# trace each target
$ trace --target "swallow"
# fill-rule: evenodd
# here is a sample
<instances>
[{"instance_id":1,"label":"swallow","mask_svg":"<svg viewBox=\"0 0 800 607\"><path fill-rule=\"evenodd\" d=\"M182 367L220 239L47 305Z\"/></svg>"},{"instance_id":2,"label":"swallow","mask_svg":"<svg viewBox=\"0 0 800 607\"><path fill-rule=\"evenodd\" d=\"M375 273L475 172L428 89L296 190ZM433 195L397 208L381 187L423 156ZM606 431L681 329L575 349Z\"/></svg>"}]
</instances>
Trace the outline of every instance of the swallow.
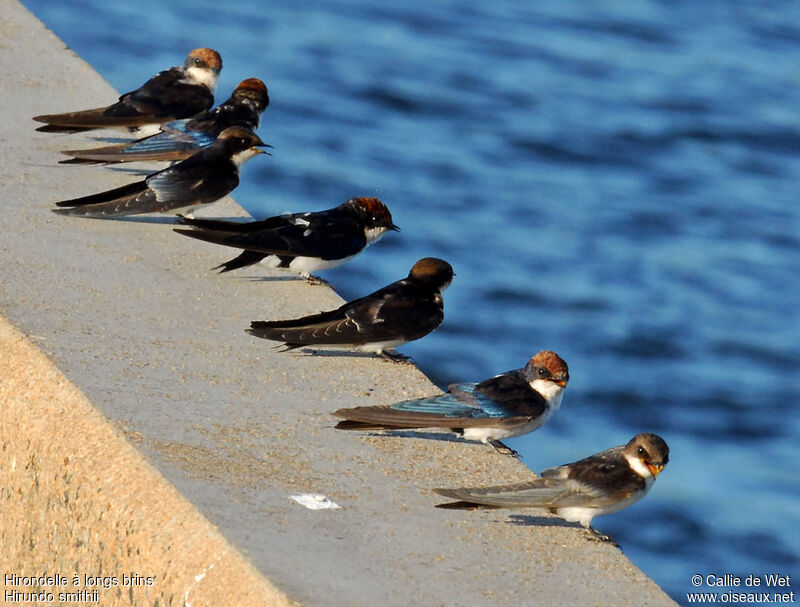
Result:
<instances>
[{"instance_id":1,"label":"swallow","mask_svg":"<svg viewBox=\"0 0 800 607\"><path fill-rule=\"evenodd\" d=\"M283 342L284 351L315 345L354 348L361 351L374 352L387 358L397 358L384 352L387 348L392 348L423 337L438 327L444 318L442 293L452 281L454 274L450 263L440 259L430 257L421 259L415 263L407 277L380 289L371 294L342 305L338 309L291 320L275 321L254 321L247 331L257 337Z\"/></svg>"},{"instance_id":2,"label":"swallow","mask_svg":"<svg viewBox=\"0 0 800 607\"><path fill-rule=\"evenodd\" d=\"M143 180L108 191L76 199L57 202L57 207L71 207L52 210L59 214L106 218L153 212L163 212L185 209L191 210L202 205L213 203L228 194L239 184L239 169L247 160L265 151L257 147L265 145L258 136L248 129L241 127L232 127L222 132L212 144L173 166L150 175Z\"/></svg>"},{"instance_id":3,"label":"swallow","mask_svg":"<svg viewBox=\"0 0 800 607\"><path fill-rule=\"evenodd\" d=\"M268 87L258 78L249 78L241 82L232 93L231 97L214 109L193 118L171 121L161 126L161 132L128 143L82 150L68 150L61 153L74 157L59 164L92 163L116 163L136 161L176 161L186 159L200 149L209 146L224 129L234 126L241 126L254 131L258 128L261 115L269 105Z\"/></svg>"},{"instance_id":4,"label":"swallow","mask_svg":"<svg viewBox=\"0 0 800 607\"><path fill-rule=\"evenodd\" d=\"M32 119L46 124L37 131L50 132L78 132L101 128L125 128L135 130L142 127L161 124L177 119L193 117L212 108L219 73L223 69L220 54L210 48L198 48L190 52L182 68L177 66L158 73L136 90L123 94L116 103L105 107L66 113L36 116Z\"/></svg>"},{"instance_id":5,"label":"swallow","mask_svg":"<svg viewBox=\"0 0 800 607\"><path fill-rule=\"evenodd\" d=\"M400 230L393 223L390 211L379 199L372 197L357 197L327 211L288 214L246 223L205 219L181 219L195 229L175 229L176 233L216 244L244 249L237 257L214 268L226 272L264 261L270 268L286 268L310 279L311 273L336 267L351 259L390 230Z\"/></svg>"},{"instance_id":6,"label":"swallow","mask_svg":"<svg viewBox=\"0 0 800 607\"><path fill-rule=\"evenodd\" d=\"M660 436L650 433L639 433L625 445L616 446L578 461L542 471L540 477L530 481L507 485L479 488L433 489L436 493L460 501L442 504L436 507L456 509L481 507L508 508L543 508L570 522L576 522L593 531L591 524L594 517L619 511L633 504L645 496L669 460L669 447Z\"/></svg>"},{"instance_id":7,"label":"swallow","mask_svg":"<svg viewBox=\"0 0 800 607\"><path fill-rule=\"evenodd\" d=\"M431 397L404 401L387 406L367 406L339 409L332 414L343 419L335 428L346 430L390 430L432 428L447 428L468 440L477 440L494 448L497 452L514 456L519 455L500 441L504 439L517 436L539 429L559 409L569 377L568 364L554 352L544 350L532 357L524 367L502 373L478 383L458 383L450 385L446 393Z\"/></svg>"}]
</instances>

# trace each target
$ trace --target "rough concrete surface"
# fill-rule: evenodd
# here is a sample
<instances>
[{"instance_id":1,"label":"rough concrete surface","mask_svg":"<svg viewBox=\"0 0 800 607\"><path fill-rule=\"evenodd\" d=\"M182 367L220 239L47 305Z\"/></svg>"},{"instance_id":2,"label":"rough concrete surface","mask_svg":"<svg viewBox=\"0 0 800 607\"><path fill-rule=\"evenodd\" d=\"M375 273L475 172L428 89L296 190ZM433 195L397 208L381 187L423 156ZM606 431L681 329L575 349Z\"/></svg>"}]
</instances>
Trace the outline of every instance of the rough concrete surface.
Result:
<instances>
[{"instance_id":1,"label":"rough concrete surface","mask_svg":"<svg viewBox=\"0 0 800 607\"><path fill-rule=\"evenodd\" d=\"M304 605L673 605L672 601L614 546L589 541L584 531L537 512L439 511L431 487L516 481L531 475L523 464L495 454L485 446L410 437L366 436L335 431L331 412L339 407L384 403L434 393L436 389L416 368L364 356L281 353L243 332L251 320L289 317L334 307L342 301L332 290L261 269L220 276L207 270L221 260L216 247L174 235L168 225L144 221L101 221L57 216L49 212L53 202L129 183L137 176L94 166L58 166L59 149L91 146L96 135L58 135L35 133L32 115L107 104L117 95L96 73L14 0L0 0L0 59L3 126L0 162L4 229L0 247L0 313L33 342L88 399L94 411L70 385L6 331L0 349L4 362L0 410L1 455L0 520L4 571L38 575L40 567L67 575L121 575L128 570L156 577L154 587L134 597L118 596L119 604L196 604L183 598L186 574L201 575L227 545L196 513L200 512L233 546L207 576L225 592L251 592L253 598L232 594L218 605L257 605L282 600L269 584ZM290 500L291 493L322 492L343 507L338 510L311 511ZM268 581L255 582L247 565L236 566L241 553ZM237 207L228 201L205 214L232 215ZM118 439L121 433L147 462ZM162 482L165 478L191 506ZM382 285L364 285L364 293Z\"/></svg>"},{"instance_id":2,"label":"rough concrete surface","mask_svg":"<svg viewBox=\"0 0 800 607\"><path fill-rule=\"evenodd\" d=\"M0 318L0 402L4 403L0 432L0 521L0 570L4 603L28 603L25 597L32 592L44 598L39 603L71 601L69 595L104 605L289 605L293 604L258 573L246 559L185 499L137 453L69 381L34 346L4 320ZM11 576L38 578L44 574L64 576L59 582L43 580L32 585Z\"/></svg>"}]
</instances>

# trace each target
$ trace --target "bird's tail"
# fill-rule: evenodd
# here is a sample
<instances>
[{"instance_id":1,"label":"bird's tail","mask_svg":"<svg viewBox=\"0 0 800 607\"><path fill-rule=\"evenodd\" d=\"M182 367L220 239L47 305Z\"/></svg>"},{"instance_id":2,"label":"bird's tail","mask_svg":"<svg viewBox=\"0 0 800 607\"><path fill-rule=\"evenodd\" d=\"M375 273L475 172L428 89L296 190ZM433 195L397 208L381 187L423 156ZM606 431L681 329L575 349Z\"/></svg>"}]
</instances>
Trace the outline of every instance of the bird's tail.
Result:
<instances>
[{"instance_id":1,"label":"bird's tail","mask_svg":"<svg viewBox=\"0 0 800 607\"><path fill-rule=\"evenodd\" d=\"M256 232L265 229L265 222L247 221L232 221L216 219L202 218L190 218L179 215L180 223L204 230L232 233L243 233Z\"/></svg>"},{"instance_id":2,"label":"bird's tail","mask_svg":"<svg viewBox=\"0 0 800 607\"><path fill-rule=\"evenodd\" d=\"M176 233L203 241L226 246L237 246L228 241L237 237L236 233L229 232L215 231L212 228L208 230L174 229ZM244 250L241 254L236 257L213 268L223 273L256 264L268 256L266 254L248 250ZM235 223L216 220L193 219L181 217L181 222L196 225L204 223L214 224Z\"/></svg>"},{"instance_id":3,"label":"bird's tail","mask_svg":"<svg viewBox=\"0 0 800 607\"><path fill-rule=\"evenodd\" d=\"M45 123L45 127L40 127L36 130L43 132L75 132L97 128L137 126L141 124L142 120L138 114L122 113L116 115L113 111L114 105L109 108L96 108L80 111L48 115L41 115L33 117L34 121Z\"/></svg>"},{"instance_id":4,"label":"bird's tail","mask_svg":"<svg viewBox=\"0 0 800 607\"><path fill-rule=\"evenodd\" d=\"M220 273L224 273L253 265L264 259L267 255L254 251L244 250L241 254L236 257L213 268L220 271Z\"/></svg>"},{"instance_id":5,"label":"bird's tail","mask_svg":"<svg viewBox=\"0 0 800 607\"><path fill-rule=\"evenodd\" d=\"M105 218L117 217L144 213L165 211L164 203L157 200L155 193L147 189L146 183L142 181L105 192L81 198L57 202L56 205L62 208L52 209L55 213L66 215Z\"/></svg>"},{"instance_id":6,"label":"bird's tail","mask_svg":"<svg viewBox=\"0 0 800 607\"><path fill-rule=\"evenodd\" d=\"M79 207L89 205L93 205L135 196L145 191L147 187L145 181L144 180L99 193L74 199L60 201L55 203L57 207Z\"/></svg>"},{"instance_id":7,"label":"bird's tail","mask_svg":"<svg viewBox=\"0 0 800 607\"><path fill-rule=\"evenodd\" d=\"M93 130L98 127L76 127L47 124L34 129L39 132L52 133L75 133Z\"/></svg>"}]
</instances>

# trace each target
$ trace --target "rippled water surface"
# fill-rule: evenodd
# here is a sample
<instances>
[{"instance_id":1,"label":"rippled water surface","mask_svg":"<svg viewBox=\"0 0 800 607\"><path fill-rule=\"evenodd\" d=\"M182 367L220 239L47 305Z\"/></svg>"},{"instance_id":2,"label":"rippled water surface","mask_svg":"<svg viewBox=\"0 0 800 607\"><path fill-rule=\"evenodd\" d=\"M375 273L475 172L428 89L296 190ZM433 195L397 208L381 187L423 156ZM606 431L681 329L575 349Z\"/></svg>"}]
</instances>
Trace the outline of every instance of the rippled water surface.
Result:
<instances>
[{"instance_id":1,"label":"rippled water surface","mask_svg":"<svg viewBox=\"0 0 800 607\"><path fill-rule=\"evenodd\" d=\"M627 511L595 520L597 527L613 535L632 559L682 604L694 573L800 573L800 469L798 462L800 379L800 210L800 5L783 3L687 2L493 2L432 0L412 6L371 0L292 2L101 2L27 0L26 5L119 90L130 90L198 45L217 48L225 60L217 99L223 100L241 79L258 76L268 84L272 101L259 132L276 149L246 166L236 198L256 216L329 208L355 195L377 195L388 204L402 233L389 235L354 262L324 275L348 299L404 276L416 259L433 254L451 261L458 275L446 296L446 319L439 331L402 349L439 383L479 379L523 364L538 349L554 348L570 363L572 378L562 411L542 430L511 442L534 470L579 458L649 430L663 435L672 449L670 464L647 499Z\"/></svg>"}]
</instances>

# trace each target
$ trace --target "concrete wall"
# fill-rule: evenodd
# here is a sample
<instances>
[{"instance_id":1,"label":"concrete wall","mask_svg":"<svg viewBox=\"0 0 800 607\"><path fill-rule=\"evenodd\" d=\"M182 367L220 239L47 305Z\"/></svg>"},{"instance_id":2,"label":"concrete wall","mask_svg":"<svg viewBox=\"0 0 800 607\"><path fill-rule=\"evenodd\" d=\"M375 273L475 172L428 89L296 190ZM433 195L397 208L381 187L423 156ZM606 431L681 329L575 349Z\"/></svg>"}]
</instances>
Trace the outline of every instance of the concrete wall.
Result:
<instances>
[{"instance_id":1,"label":"concrete wall","mask_svg":"<svg viewBox=\"0 0 800 607\"><path fill-rule=\"evenodd\" d=\"M531 475L525 466L481 446L421 439L355 435L336 431L330 412L339 407L384 403L434 393L436 389L416 368L362 356L315 356L279 353L243 332L250 320L289 317L330 308L342 301L333 291L261 269L222 277L207 271L226 255L212 246L173 235L168 225L137 221L96 221L56 216L49 211L54 201L103 190L137 179L131 172L57 164L60 149L93 145L92 136L36 134L32 115L108 104L116 92L15 0L2 0L0 15L0 87L3 127L0 160L4 236L0 241L0 315L0 331L0 573L122 576L131 572L154 579L153 587L103 589L100 604L217 605L286 604L288 599L309 605L674 604L614 546L587 541L584 531L544 515L512 518L504 511L465 512L436 510L431 487L515 481ZM322 492L343 507L339 510L311 511L290 500L291 493ZM209 213L231 215L236 208L229 202ZM3 591L25 591L4 580ZM364 285L364 293L382 285Z\"/></svg>"},{"instance_id":2,"label":"concrete wall","mask_svg":"<svg viewBox=\"0 0 800 607\"><path fill-rule=\"evenodd\" d=\"M16 597L30 593L51 593L57 603L62 593L86 593L80 598L103 605L289 605L294 604L263 578L241 554L133 448L72 384L30 342L4 320L0 319L0 402L3 406L0 429L0 521L0 572L5 603L17 603ZM39 577L43 574L65 578L33 584L8 576ZM98 582L84 578L106 578Z\"/></svg>"}]
</instances>

